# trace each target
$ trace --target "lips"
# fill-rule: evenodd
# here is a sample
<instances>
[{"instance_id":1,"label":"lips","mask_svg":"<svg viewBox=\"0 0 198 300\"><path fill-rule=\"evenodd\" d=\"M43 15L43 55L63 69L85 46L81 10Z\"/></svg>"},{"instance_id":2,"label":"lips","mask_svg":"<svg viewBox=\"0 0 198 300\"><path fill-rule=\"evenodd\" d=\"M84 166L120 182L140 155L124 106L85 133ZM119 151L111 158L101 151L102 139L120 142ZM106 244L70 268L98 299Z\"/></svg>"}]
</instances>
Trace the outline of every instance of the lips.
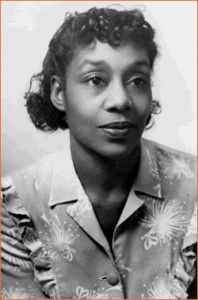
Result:
<instances>
[{"instance_id":1,"label":"lips","mask_svg":"<svg viewBox=\"0 0 198 300\"><path fill-rule=\"evenodd\" d=\"M126 121L122 121L124 122L114 122L110 123L100 126L99 126L103 131L108 136L114 139L120 139L122 140L126 138L130 133L135 126L133 123Z\"/></svg>"},{"instance_id":2,"label":"lips","mask_svg":"<svg viewBox=\"0 0 198 300\"><path fill-rule=\"evenodd\" d=\"M117 129L121 130L124 129L128 129L134 127L135 125L130 122L126 121L122 121L124 122L115 122L109 123L98 127L102 128L113 129Z\"/></svg>"}]
</instances>

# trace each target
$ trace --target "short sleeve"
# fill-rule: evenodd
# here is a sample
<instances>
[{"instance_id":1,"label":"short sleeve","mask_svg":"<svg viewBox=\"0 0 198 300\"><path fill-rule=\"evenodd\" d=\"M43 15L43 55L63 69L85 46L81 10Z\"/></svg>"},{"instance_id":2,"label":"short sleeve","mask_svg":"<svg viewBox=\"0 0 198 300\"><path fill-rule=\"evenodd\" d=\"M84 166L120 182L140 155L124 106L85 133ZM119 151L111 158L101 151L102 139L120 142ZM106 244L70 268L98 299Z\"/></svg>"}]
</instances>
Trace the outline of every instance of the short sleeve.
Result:
<instances>
[{"instance_id":1,"label":"short sleeve","mask_svg":"<svg viewBox=\"0 0 198 300\"><path fill-rule=\"evenodd\" d=\"M188 293L188 298L193 299L191 298L196 298L196 283L195 285L196 279L196 259L197 237L197 208L196 205L192 216L189 222L186 233L184 237L183 244L180 257L179 258L177 262L175 270L175 274L176 278L178 278L181 285L185 287Z\"/></svg>"},{"instance_id":2,"label":"short sleeve","mask_svg":"<svg viewBox=\"0 0 198 300\"><path fill-rule=\"evenodd\" d=\"M192 216L188 225L186 233L184 239L183 245L183 249L185 249L192 245L197 243L197 206L196 204L192 215Z\"/></svg>"},{"instance_id":3,"label":"short sleeve","mask_svg":"<svg viewBox=\"0 0 198 300\"><path fill-rule=\"evenodd\" d=\"M45 297L35 279L34 274L33 265L28 252L23 242L22 236L23 232L22 228L19 223L27 224L30 220L28 214L19 199L11 178L7 177L2 179L2 219L1 248L2 270L2 298L34 298Z\"/></svg>"}]
</instances>

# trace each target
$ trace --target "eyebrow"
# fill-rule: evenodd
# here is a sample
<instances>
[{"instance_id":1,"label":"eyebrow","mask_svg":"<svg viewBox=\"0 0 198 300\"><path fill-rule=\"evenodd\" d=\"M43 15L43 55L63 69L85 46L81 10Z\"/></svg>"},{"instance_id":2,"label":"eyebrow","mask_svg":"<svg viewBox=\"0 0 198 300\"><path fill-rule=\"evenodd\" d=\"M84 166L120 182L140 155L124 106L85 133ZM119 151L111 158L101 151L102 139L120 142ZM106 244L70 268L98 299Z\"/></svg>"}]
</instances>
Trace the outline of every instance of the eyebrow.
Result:
<instances>
[{"instance_id":1,"label":"eyebrow","mask_svg":"<svg viewBox=\"0 0 198 300\"><path fill-rule=\"evenodd\" d=\"M151 69L151 67L149 63L145 60L141 60L143 61L137 61L131 64L130 66L141 67L146 67L150 69Z\"/></svg>"},{"instance_id":2,"label":"eyebrow","mask_svg":"<svg viewBox=\"0 0 198 300\"><path fill-rule=\"evenodd\" d=\"M109 68L109 66L107 62L103 60L99 60L95 61L88 59L85 60L80 64L79 69L81 69L85 66L87 65L91 65L95 67L98 67L105 66ZM151 67L147 60L140 60L142 61L138 61L132 62L133 63L129 64L128 69L132 68L132 67L136 68L141 67L146 67L150 72L151 68Z\"/></svg>"},{"instance_id":3,"label":"eyebrow","mask_svg":"<svg viewBox=\"0 0 198 300\"><path fill-rule=\"evenodd\" d=\"M85 60L80 64L79 68L81 69L85 66L87 65L91 65L97 67L102 66L100 65L107 66L109 65L103 60L94 61L89 59L87 59Z\"/></svg>"}]
</instances>

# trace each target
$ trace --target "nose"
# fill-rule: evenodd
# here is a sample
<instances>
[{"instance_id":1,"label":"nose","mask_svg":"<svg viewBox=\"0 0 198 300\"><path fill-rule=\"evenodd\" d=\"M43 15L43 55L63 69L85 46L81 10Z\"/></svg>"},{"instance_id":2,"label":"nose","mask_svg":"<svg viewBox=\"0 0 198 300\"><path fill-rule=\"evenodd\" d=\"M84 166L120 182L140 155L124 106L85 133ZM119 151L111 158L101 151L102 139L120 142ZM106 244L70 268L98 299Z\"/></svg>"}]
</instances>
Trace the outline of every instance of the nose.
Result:
<instances>
[{"instance_id":1,"label":"nose","mask_svg":"<svg viewBox=\"0 0 198 300\"><path fill-rule=\"evenodd\" d=\"M132 105L132 100L131 96L128 91L126 86L121 82L117 80L109 86L109 89L107 97L105 103L105 109L108 111L121 111L130 110L130 109Z\"/></svg>"}]
</instances>

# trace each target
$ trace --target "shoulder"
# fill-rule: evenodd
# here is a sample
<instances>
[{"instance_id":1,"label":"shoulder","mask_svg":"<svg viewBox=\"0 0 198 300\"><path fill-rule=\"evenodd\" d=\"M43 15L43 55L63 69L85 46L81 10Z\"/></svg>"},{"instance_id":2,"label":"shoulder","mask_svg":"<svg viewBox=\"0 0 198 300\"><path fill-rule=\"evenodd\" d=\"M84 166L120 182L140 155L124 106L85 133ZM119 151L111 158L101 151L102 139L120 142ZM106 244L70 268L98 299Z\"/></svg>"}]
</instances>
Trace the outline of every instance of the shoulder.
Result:
<instances>
[{"instance_id":1,"label":"shoulder","mask_svg":"<svg viewBox=\"0 0 198 300\"><path fill-rule=\"evenodd\" d=\"M39 280L40 273L48 272L48 281L52 279L53 276L50 271L48 257L45 256L45 261L42 262L43 250L42 244L38 237L33 216L37 216L42 212L38 209L34 209L34 204L37 200L34 196L32 185L39 174L45 169L41 168L45 166L47 162L41 161L40 162L31 167L13 174L2 178L2 203L1 218L2 222L1 231L1 245L2 275L4 287L3 292L7 294L15 291L19 286L22 287L20 291L25 297L30 296L42 297L45 286L43 287Z\"/></svg>"},{"instance_id":2,"label":"shoulder","mask_svg":"<svg viewBox=\"0 0 198 300\"><path fill-rule=\"evenodd\" d=\"M49 191L52 174L53 166L54 164L60 156L61 152L58 153L51 153L47 155L37 162L30 166L17 172L13 172L9 175L2 178L1 190L2 192L3 202L9 211L11 213L16 211L20 213L24 208L26 211L30 211L34 205L37 198L44 200L46 195ZM37 197L39 193L40 197Z\"/></svg>"},{"instance_id":3,"label":"shoulder","mask_svg":"<svg viewBox=\"0 0 198 300\"><path fill-rule=\"evenodd\" d=\"M174 218L174 222L176 222L177 218L182 216L183 211L186 224L187 225L184 237L183 238L183 249L187 249L196 243L197 239L197 213L196 190L196 158L194 155L177 150L160 144L149 140L143 139L143 146L149 154L151 158L155 161L158 169L159 179L161 186L163 197L165 199L165 203L169 203L173 213Z\"/></svg>"},{"instance_id":4,"label":"shoulder","mask_svg":"<svg viewBox=\"0 0 198 300\"><path fill-rule=\"evenodd\" d=\"M49 155L33 165L27 168L3 177L1 182L2 206L2 242L3 252L2 257L8 260L10 264L15 258L15 252L14 247L20 253L21 257L24 257L28 259L25 248L23 244L23 236L27 226L32 227L33 218L41 211L47 188L50 183L47 179L49 180L50 176L50 167L53 161L54 155ZM41 188L40 197L38 197L37 187L42 181L44 189ZM8 246L11 252L7 254ZM40 203L40 207L34 203Z\"/></svg>"},{"instance_id":5,"label":"shoulder","mask_svg":"<svg viewBox=\"0 0 198 300\"><path fill-rule=\"evenodd\" d=\"M143 140L142 138L143 146L148 148L160 155L161 154L165 156L163 157L178 156L185 157L189 159L192 159L195 163L195 159L196 157L192 154L169 147L163 144L158 143L154 141L150 140L144 138Z\"/></svg>"},{"instance_id":6,"label":"shoulder","mask_svg":"<svg viewBox=\"0 0 198 300\"><path fill-rule=\"evenodd\" d=\"M159 179L163 196L168 202L168 199L174 199L182 205L186 213L187 219L191 219L194 214L196 210L196 159L194 155L183 152L157 143L149 140L144 140L143 145L149 154L153 161L155 161L157 167Z\"/></svg>"},{"instance_id":7,"label":"shoulder","mask_svg":"<svg viewBox=\"0 0 198 300\"><path fill-rule=\"evenodd\" d=\"M158 166L161 172L162 176L164 176L168 179L176 179L174 180L188 179L194 181L195 177L196 165L196 158L194 155L175 149L166 146L149 140L144 139L143 142L143 146L147 148L150 153L154 156L158 164Z\"/></svg>"}]
</instances>

